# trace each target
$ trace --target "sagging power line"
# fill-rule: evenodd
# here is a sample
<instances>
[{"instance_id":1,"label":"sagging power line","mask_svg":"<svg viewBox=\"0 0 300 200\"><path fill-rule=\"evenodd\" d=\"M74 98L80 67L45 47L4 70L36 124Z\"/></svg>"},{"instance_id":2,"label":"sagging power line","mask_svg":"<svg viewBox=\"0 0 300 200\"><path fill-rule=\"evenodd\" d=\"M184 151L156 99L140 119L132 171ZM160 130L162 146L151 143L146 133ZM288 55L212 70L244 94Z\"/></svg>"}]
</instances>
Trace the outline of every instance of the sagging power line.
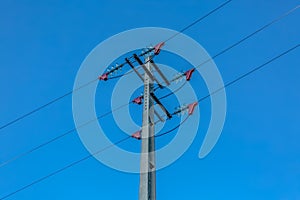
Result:
<instances>
[{"instance_id":1,"label":"sagging power line","mask_svg":"<svg viewBox=\"0 0 300 200\"><path fill-rule=\"evenodd\" d=\"M104 79L114 79L119 78L124 75L113 77L108 77L108 75L112 74L113 73L128 63L123 63L119 65L118 65L112 70L110 70L108 74L107 72L107 77L105 76L99 77L79 87L60 96L51 100L48 102L24 114L0 126L0 130L1 130L35 113L61 100L79 90L99 80L99 78ZM228 0L208 13L201 17L197 19L197 20L185 27L180 31L164 41L166 42L172 39L178 35L178 34L182 33L193 26L200 22L212 14L216 12L232 1L233 0ZM155 50L155 48L151 48L148 52L144 52L138 56L143 56L151 51ZM132 71L127 72L125 75L131 73ZM131 57L127 59L131 59L133 57Z\"/></svg>"},{"instance_id":2,"label":"sagging power line","mask_svg":"<svg viewBox=\"0 0 300 200\"><path fill-rule=\"evenodd\" d=\"M206 60L195 67L198 68L218 57L251 38L262 31L296 11L300 6L298 5L287 12L274 19L270 22L244 37L220 51L211 58ZM2 163L0 163L0 167L4 166L15 160L25 156L39 149L60 139L67 135L76 131L76 128L72 129L61 134L33 148L14 157ZM28 114L30 115L39 110L71 94L76 91L81 89L94 82L100 80L98 78L74 90L44 105L39 108L34 110ZM115 111L117 111L130 104L126 104L105 113L83 124L83 126L77 127L78 128L84 127L86 123L86 125L104 117L110 114ZM133 72L133 70L129 70L129 71L122 75L117 76L107 77L107 80L115 79L129 74ZM175 81L186 75L183 73L179 75L174 79L170 81ZM144 56L145 52L150 53L148 52L155 50L152 48L140 54ZM172 93L169 93L159 99L163 99L167 97L172 95ZM185 85L181 85L183 86L174 91L180 90ZM194 22L186 27L189 27L196 22ZM110 73L114 73L117 69L116 69ZM159 88L160 87L154 88L154 91ZM0 130L5 127L1 126ZM132 61L133 64L137 61ZM7 126L11 125L8 122ZM130 59L134 57L131 55ZM17 121L13 120L15 121L11 123L15 123ZM18 122L21 119L17 119ZM202 17L198 19L202 19ZM24 117L28 116L28 115L24 116Z\"/></svg>"},{"instance_id":3,"label":"sagging power line","mask_svg":"<svg viewBox=\"0 0 300 200\"><path fill-rule=\"evenodd\" d=\"M123 142L127 140L131 137L135 137L134 134L132 136L128 136L102 149L71 163L71 164L68 165L53 172L22 187L2 197L1 198L0 200L3 200L28 188L34 186L34 185L43 181L68 169L76 165L81 163L97 154L99 154L110 148ZM254 68L248 72L229 82L224 85L224 87L220 88L209 94L197 100L198 104L199 103L203 101L213 95L241 80L246 77L263 68L275 61L283 56L288 54L297 49L300 45L300 44L298 44L293 47L285 51L274 57L262 64ZM184 122L188 119L189 115L183 120L183 122L172 129L163 133L156 135L156 137L158 137L166 135L180 127ZM174 115L178 113L174 112L173 115Z\"/></svg>"}]
</instances>

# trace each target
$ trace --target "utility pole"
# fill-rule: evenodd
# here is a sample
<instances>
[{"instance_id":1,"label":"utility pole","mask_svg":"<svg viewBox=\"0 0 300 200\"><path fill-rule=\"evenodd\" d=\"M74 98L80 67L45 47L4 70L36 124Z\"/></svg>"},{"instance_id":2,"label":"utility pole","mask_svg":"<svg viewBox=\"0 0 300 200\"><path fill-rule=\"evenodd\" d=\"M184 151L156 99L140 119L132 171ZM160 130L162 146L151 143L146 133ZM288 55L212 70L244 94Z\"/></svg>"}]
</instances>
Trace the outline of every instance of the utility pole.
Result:
<instances>
[{"instance_id":1,"label":"utility pole","mask_svg":"<svg viewBox=\"0 0 300 200\"><path fill-rule=\"evenodd\" d=\"M144 97L143 114L142 118L143 122L142 125L141 140L142 144L141 150L140 177L139 200L156 200L156 174L155 151L155 144L154 129L155 125L154 120L154 104L150 94L153 93L153 80L149 77L148 73L145 73L144 78L144 94L143 92ZM145 65L147 69L151 72L151 68L150 61L151 57L149 55L145 60Z\"/></svg>"},{"instance_id":2,"label":"utility pole","mask_svg":"<svg viewBox=\"0 0 300 200\"><path fill-rule=\"evenodd\" d=\"M99 79L104 81L108 80L108 75L121 68L126 64L128 64L141 80L144 84L144 94L135 98L132 102L138 105L143 105L142 126L143 128L130 136L141 141L140 177L139 194L139 200L156 200L156 168L155 145L155 137L154 130L156 122L164 122L165 120L154 108L154 103L158 106L167 118L168 121L174 115L187 109L190 116L198 102L196 102L183 107L171 114L154 93L154 81L158 85L157 89L162 89L167 86L169 86L171 82L185 76L187 81L189 81L195 69L193 68L180 75L177 79L170 81L167 78L153 60L153 57L159 54L164 43L163 41L152 48L148 48L148 50L139 55L135 54L129 58L125 58L126 62L116 66L115 68L100 76ZM135 68L131 59L132 57L140 66L139 68ZM152 72L152 67L161 78L160 80L156 78ZM144 76L139 72L140 67L145 72ZM139 58L144 55L144 62ZM154 114L159 119L155 122ZM142 98L145 102L143 104ZM163 80L163 85L161 81L161 80Z\"/></svg>"},{"instance_id":3,"label":"utility pole","mask_svg":"<svg viewBox=\"0 0 300 200\"><path fill-rule=\"evenodd\" d=\"M154 81L157 83L159 88L164 88L160 81L153 75L152 70L152 66L163 80L166 86L170 85L170 82L164 75L157 65L153 62L153 57L159 54L162 46L164 45L164 42L157 44L158 45L139 56L145 56L144 63L137 54L133 54L133 57L137 63L141 66L145 73L143 77L128 58L125 58L126 62L144 83L144 91L143 95L136 98L131 102L133 102L139 105L143 104L141 99L144 99L143 109L142 124L142 130L137 132L132 135L132 137L137 139L141 139L142 143L141 150L140 173L139 200L156 200L156 171L155 148L155 137L154 133L155 123L154 114L160 120L158 121L165 122L164 118L154 109L154 102L157 104L167 117L170 120L172 116L163 104L159 100L154 93ZM101 78L104 80L105 77ZM150 52L155 51L152 53Z\"/></svg>"}]
</instances>

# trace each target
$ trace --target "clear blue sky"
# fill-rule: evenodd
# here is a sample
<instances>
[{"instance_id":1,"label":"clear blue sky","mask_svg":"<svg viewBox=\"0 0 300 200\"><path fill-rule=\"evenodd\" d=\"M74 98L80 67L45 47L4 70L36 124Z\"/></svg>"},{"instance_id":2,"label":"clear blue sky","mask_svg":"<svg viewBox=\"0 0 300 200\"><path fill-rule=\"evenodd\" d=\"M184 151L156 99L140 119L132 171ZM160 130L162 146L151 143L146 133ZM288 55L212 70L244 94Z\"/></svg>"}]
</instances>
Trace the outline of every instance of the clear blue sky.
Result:
<instances>
[{"instance_id":1,"label":"clear blue sky","mask_svg":"<svg viewBox=\"0 0 300 200\"><path fill-rule=\"evenodd\" d=\"M201 103L201 125L196 140L186 153L175 163L157 173L157 199L268 199L293 200L300 199L300 130L299 126L300 112L300 80L300 50L298 49L226 90L228 103L226 123L220 139L213 151L203 160L198 160L198 151L208 125L210 114L210 100ZM100 42L117 33L133 28L152 26L164 27L179 30L197 18L203 15L223 2L219 0L159 1L37 1L13 1L3 0L0 4L0 93L0 125L46 102L71 90L77 71L87 54ZM137 199L139 179L138 175L119 172L108 168L93 158L27 189L9 198L10 200L97 199ZM212 55L297 5L300 1L292 0L261 1L257 0L234 1L221 10L185 32L197 41ZM225 82L229 81L300 42L300 11L298 11L215 60ZM73 128L72 107L71 96L9 127L0 131L0 162L4 161ZM31 182L88 154L75 132L54 143L10 164L0 168L0 197L5 195ZM139 141L130 141L127 145L138 151ZM106 102L99 97L98 114L108 110L99 106ZM198 97L206 96L207 90L199 90ZM122 138L122 134L114 130L115 139ZM201 77L196 77L192 83L201 82ZM108 126L115 126L112 122Z\"/></svg>"}]
</instances>

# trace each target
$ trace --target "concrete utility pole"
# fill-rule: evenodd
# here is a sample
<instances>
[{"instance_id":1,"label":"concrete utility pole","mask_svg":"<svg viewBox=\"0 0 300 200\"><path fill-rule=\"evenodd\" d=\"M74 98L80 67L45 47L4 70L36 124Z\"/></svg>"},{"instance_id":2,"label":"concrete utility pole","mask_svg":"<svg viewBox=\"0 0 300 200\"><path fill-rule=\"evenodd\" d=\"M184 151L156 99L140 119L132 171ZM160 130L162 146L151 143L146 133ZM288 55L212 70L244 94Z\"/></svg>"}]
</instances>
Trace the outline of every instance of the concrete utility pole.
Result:
<instances>
[{"instance_id":1,"label":"concrete utility pole","mask_svg":"<svg viewBox=\"0 0 300 200\"><path fill-rule=\"evenodd\" d=\"M148 73L145 73L144 78L144 97L143 118L141 137L142 144L141 151L141 156L140 171L141 169L140 177L139 200L156 200L156 173L155 152L155 148L154 125L155 127L154 120L154 104L150 94L153 93L153 80L149 77ZM146 67L151 73L151 67L150 62L151 57L146 57L145 62Z\"/></svg>"},{"instance_id":2,"label":"concrete utility pole","mask_svg":"<svg viewBox=\"0 0 300 200\"><path fill-rule=\"evenodd\" d=\"M129 58L125 58L125 62L112 70L100 76L99 79L104 81L108 80L108 75L121 68L126 64L128 64L144 84L144 91L143 95L136 97L132 102L138 105L143 105L142 130L139 130L130 136L134 138L140 140L142 144L141 149L140 174L139 196L139 200L156 200L156 168L155 145L155 135L154 131L156 123L171 119L174 114L179 113L187 109L190 116L193 112L194 108L197 104L197 102L190 104L186 107L180 109L171 114L156 95L154 93L154 82L156 82L157 86L155 90L159 88L161 89L170 85L171 83L152 59L159 54L162 47L165 43L161 42L156 45L152 48L149 48L140 55L134 54ZM180 77L185 76L188 82L196 68L193 68L180 75ZM154 109L154 104L158 106L167 118L164 117ZM156 78L152 72L152 66L155 71L161 78ZM132 62L137 62L140 66L136 69ZM141 74L139 69L144 70L144 76ZM144 62L139 58L144 56ZM156 122L154 118L154 114L158 119ZM131 61L133 57L135 61Z\"/></svg>"}]
</instances>

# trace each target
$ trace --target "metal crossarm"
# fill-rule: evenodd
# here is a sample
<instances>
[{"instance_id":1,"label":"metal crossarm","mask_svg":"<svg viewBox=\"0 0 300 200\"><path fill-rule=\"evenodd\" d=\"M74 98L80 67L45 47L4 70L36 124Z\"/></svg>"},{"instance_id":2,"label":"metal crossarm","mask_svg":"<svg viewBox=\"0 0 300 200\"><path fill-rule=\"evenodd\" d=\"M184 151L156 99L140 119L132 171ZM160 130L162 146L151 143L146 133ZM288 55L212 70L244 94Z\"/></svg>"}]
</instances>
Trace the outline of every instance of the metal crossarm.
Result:
<instances>
[{"instance_id":1,"label":"metal crossarm","mask_svg":"<svg viewBox=\"0 0 300 200\"><path fill-rule=\"evenodd\" d=\"M150 93L150 94L152 98L160 107L166 115L167 115L168 119L172 118L172 116L168 111L163 105L160 101L154 94L155 93Z\"/></svg>"},{"instance_id":2,"label":"metal crossarm","mask_svg":"<svg viewBox=\"0 0 300 200\"><path fill-rule=\"evenodd\" d=\"M135 59L142 67L152 81L156 81L155 77L154 77L150 71L148 70L144 64L135 53L134 55L133 55Z\"/></svg>"},{"instance_id":3,"label":"metal crossarm","mask_svg":"<svg viewBox=\"0 0 300 200\"><path fill-rule=\"evenodd\" d=\"M133 65L129 60L128 58L125 58L126 61L138 76L144 83L144 78L142 76L136 69Z\"/></svg>"},{"instance_id":4,"label":"metal crossarm","mask_svg":"<svg viewBox=\"0 0 300 200\"><path fill-rule=\"evenodd\" d=\"M158 73L162 78L168 87L169 84L170 86L170 83L166 77L164 75L159 68L154 62L153 60L150 60L151 65L153 66Z\"/></svg>"},{"instance_id":5,"label":"metal crossarm","mask_svg":"<svg viewBox=\"0 0 300 200\"><path fill-rule=\"evenodd\" d=\"M162 123L163 122L165 121L155 109L154 108L154 113Z\"/></svg>"}]
</instances>

